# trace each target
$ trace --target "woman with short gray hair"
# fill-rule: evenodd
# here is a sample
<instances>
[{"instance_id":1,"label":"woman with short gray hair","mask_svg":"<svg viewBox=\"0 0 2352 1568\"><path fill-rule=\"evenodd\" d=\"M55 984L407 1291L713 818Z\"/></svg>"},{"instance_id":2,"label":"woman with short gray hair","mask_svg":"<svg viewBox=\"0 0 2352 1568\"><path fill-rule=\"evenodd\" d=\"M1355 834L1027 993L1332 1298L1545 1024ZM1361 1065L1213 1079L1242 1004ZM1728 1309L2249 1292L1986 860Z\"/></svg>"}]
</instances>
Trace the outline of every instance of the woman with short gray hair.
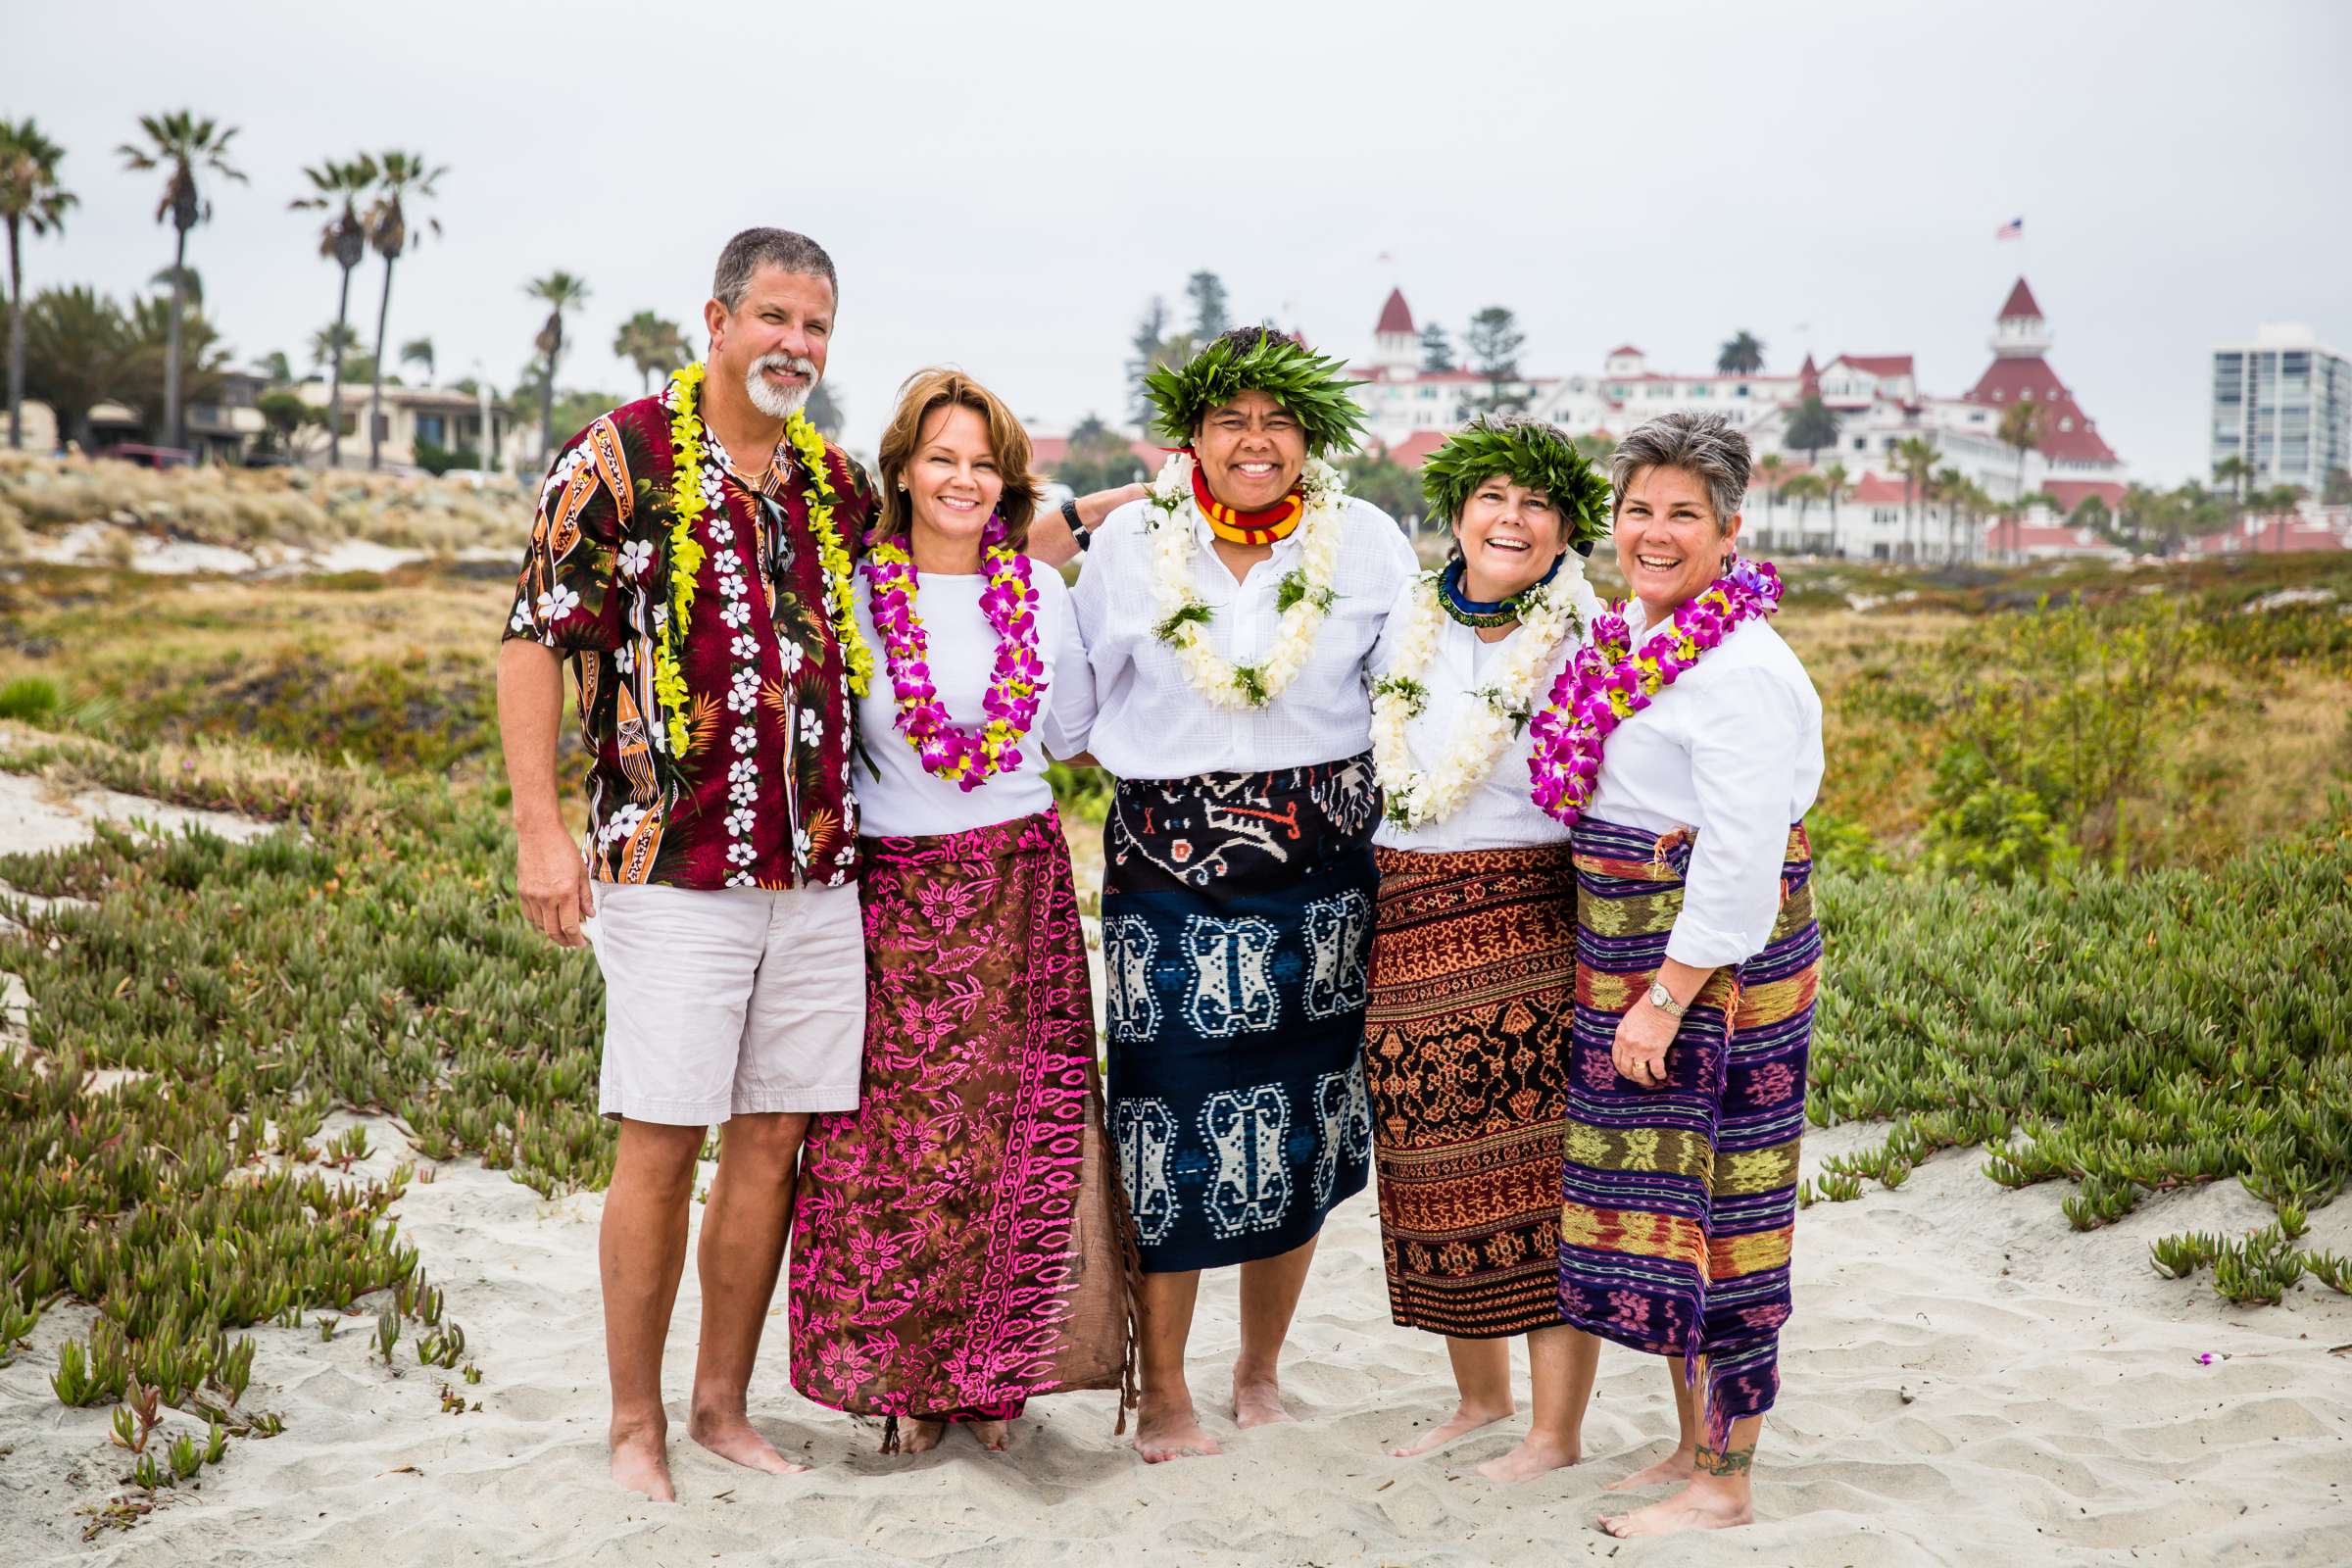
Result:
<instances>
[{"instance_id":1,"label":"woman with short gray hair","mask_svg":"<svg viewBox=\"0 0 2352 1568\"><path fill-rule=\"evenodd\" d=\"M1797 658L1768 622L1782 592L1772 566L1741 562L1735 551L1750 466L1746 439L1720 416L1672 414L1631 431L1612 462L1617 557L1632 596L1619 613L1600 617L1535 721L1534 800L1573 829L1579 952L1558 1252L1563 1327L1671 1358L1681 1433L1675 1452L1616 1487L1685 1484L1673 1497L1600 1522L1613 1535L1634 1536L1743 1524L1751 1518L1749 1464L1778 1384L1777 1334L1789 1313L1789 1259L1806 1062L1822 939L1812 913L1810 851L1801 824L1823 775L1819 700Z\"/></svg>"}]
</instances>

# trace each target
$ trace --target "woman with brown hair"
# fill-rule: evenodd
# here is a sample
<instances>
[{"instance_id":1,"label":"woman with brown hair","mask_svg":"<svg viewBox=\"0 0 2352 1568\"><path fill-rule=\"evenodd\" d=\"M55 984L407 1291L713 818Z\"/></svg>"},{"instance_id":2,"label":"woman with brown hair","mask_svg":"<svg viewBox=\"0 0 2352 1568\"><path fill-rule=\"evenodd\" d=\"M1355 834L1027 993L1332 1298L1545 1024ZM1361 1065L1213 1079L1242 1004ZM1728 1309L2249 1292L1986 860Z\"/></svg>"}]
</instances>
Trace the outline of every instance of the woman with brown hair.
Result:
<instances>
[{"instance_id":1,"label":"woman with brown hair","mask_svg":"<svg viewBox=\"0 0 2352 1568\"><path fill-rule=\"evenodd\" d=\"M1068 1390L1123 1387L1131 1339L1127 1209L1105 1143L1087 963L1066 844L1044 772L1055 730L1051 710L1057 674L1084 662L1064 583L1022 553L1038 494L1027 434L1000 399L957 370L929 369L908 381L878 451L883 508L854 591L857 626L875 656L875 675L858 702L867 1020L860 1108L817 1119L803 1154L791 1274L792 1381L806 1396L838 1409L889 1418L883 1448L929 1449L958 1421L993 1449L1030 1396Z\"/></svg>"}]
</instances>

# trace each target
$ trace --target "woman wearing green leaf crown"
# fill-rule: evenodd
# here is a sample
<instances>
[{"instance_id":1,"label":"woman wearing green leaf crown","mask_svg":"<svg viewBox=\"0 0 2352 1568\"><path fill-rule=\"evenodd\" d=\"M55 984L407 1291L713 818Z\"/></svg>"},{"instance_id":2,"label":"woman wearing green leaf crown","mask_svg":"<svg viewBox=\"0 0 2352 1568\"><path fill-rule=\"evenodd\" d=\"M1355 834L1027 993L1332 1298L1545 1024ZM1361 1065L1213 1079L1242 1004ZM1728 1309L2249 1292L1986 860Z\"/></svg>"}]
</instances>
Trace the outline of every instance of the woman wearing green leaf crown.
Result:
<instances>
[{"instance_id":1,"label":"woman wearing green leaf crown","mask_svg":"<svg viewBox=\"0 0 2352 1568\"><path fill-rule=\"evenodd\" d=\"M1598 1343L1566 1327L1557 1286L1561 1157L1577 960L1571 833L1529 799L1530 720L1603 607L1585 577L1583 554L1608 533L1609 486L1555 426L1525 418L1486 416L1449 437L1421 470L1431 514L1453 529L1451 560L1408 583L1392 609L1375 662L1372 746L1386 804L1375 846L1380 879L1365 1043L1384 1262L1395 1321L1445 1336L1460 1397L1452 1416L1391 1453L1424 1455L1513 1412L1509 1342L1527 1340L1536 1396L1535 1417L1522 1448L1481 1467L1493 1479L1516 1479L1572 1459Z\"/></svg>"},{"instance_id":2,"label":"woman wearing green leaf crown","mask_svg":"<svg viewBox=\"0 0 2352 1568\"><path fill-rule=\"evenodd\" d=\"M1182 1360L1201 1269L1239 1264L1243 1326L1231 1405L1239 1427L1285 1421L1276 1366L1326 1211L1365 1186L1371 1141L1361 1048L1375 880L1370 842L1380 801L1372 767L1368 660L1390 606L1418 564L1395 521L1346 492L1324 456L1351 449L1364 419L1339 363L1269 327L1222 333L1180 368L1155 369L1148 383L1162 433L1180 444L1144 498L1102 520L1071 600L1089 659L1062 678L1090 684L1091 706L1066 687L1057 714L1118 783L1106 830L1102 913L1112 1133L1134 1211L1143 1268L1139 1450L1148 1461L1220 1451L1194 1410Z\"/></svg>"}]
</instances>

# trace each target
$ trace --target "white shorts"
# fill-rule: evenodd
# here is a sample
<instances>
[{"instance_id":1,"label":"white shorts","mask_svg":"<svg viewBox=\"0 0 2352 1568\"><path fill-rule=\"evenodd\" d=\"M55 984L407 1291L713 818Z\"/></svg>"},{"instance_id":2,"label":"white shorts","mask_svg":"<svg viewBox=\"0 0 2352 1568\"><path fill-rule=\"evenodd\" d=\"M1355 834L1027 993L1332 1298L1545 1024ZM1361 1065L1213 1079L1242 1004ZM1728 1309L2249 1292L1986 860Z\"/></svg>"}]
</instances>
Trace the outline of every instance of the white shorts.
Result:
<instances>
[{"instance_id":1,"label":"white shorts","mask_svg":"<svg viewBox=\"0 0 2352 1568\"><path fill-rule=\"evenodd\" d=\"M858 1104L865 1013L864 948L857 886L833 888L691 890L658 885L595 882L596 915L584 924L606 981L607 1024L601 1068L600 1106L603 1115L669 1125L713 1125L737 1114L847 1111Z\"/></svg>"}]
</instances>

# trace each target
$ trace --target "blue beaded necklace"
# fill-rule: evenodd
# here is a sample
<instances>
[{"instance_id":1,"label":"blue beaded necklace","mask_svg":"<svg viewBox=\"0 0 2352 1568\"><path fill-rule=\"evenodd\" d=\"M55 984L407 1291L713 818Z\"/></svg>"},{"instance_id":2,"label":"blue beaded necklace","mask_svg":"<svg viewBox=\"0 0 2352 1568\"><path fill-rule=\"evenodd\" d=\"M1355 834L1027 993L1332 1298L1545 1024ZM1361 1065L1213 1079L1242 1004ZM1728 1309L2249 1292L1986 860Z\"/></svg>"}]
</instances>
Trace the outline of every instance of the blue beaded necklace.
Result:
<instances>
[{"instance_id":1,"label":"blue beaded necklace","mask_svg":"<svg viewBox=\"0 0 2352 1568\"><path fill-rule=\"evenodd\" d=\"M1489 629L1514 623L1519 619L1519 603L1521 595L1551 582L1559 570L1565 555L1563 551L1544 576L1520 594L1499 601L1488 602L1469 599L1460 590L1466 563L1458 559L1448 563L1440 577L1441 602L1447 615L1458 624L1479 629Z\"/></svg>"}]
</instances>

